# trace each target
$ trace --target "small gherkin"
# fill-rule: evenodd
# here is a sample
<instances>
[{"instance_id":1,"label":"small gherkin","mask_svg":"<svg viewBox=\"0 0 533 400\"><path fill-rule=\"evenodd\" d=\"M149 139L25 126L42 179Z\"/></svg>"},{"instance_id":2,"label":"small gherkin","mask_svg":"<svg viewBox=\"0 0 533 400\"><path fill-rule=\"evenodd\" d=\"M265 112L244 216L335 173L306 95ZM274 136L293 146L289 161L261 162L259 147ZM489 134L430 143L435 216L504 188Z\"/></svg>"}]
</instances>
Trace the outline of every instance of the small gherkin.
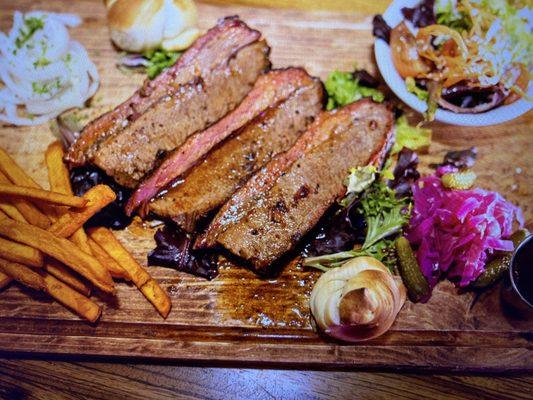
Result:
<instances>
[{"instance_id":1,"label":"small gherkin","mask_svg":"<svg viewBox=\"0 0 533 400\"><path fill-rule=\"evenodd\" d=\"M470 189L473 185L477 177L473 171L461 171L463 172L445 173L441 178L442 183L445 188L452 189L457 189L461 190Z\"/></svg>"}]
</instances>

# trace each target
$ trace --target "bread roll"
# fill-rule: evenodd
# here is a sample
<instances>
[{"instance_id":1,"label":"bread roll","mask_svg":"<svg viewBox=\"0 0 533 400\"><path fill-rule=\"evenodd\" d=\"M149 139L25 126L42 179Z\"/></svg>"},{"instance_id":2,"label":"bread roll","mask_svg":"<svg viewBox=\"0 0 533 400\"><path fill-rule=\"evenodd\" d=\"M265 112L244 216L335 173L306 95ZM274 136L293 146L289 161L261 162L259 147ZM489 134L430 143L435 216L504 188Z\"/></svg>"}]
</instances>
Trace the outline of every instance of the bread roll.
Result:
<instances>
[{"instance_id":1,"label":"bread roll","mask_svg":"<svg viewBox=\"0 0 533 400\"><path fill-rule=\"evenodd\" d=\"M103 0L108 10L108 21L111 39L119 48L132 52L139 52L159 48L176 51L183 50L190 46L195 39L199 36L200 32L196 26L197 22L197 11L193 0Z\"/></svg>"}]
</instances>

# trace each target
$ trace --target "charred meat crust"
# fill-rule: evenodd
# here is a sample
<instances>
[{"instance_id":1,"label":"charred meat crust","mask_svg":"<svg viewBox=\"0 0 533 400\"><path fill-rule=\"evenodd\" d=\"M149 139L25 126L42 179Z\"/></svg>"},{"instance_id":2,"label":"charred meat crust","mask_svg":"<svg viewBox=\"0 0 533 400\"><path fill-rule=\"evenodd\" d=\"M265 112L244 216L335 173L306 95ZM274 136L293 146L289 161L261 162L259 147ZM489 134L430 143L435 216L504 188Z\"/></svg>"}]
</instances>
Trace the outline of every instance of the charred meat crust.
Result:
<instances>
[{"instance_id":1,"label":"charred meat crust","mask_svg":"<svg viewBox=\"0 0 533 400\"><path fill-rule=\"evenodd\" d=\"M190 231L195 229L197 221L224 203L236 189L244 185L250 176L278 154L289 149L319 113L322 108L323 98L323 88L319 79L314 79L311 84L302 88L284 102L260 115L236 132L208 154L204 160L187 172L183 178L161 196L150 203L150 210L157 215L173 219L183 230Z\"/></svg>"},{"instance_id":2,"label":"charred meat crust","mask_svg":"<svg viewBox=\"0 0 533 400\"><path fill-rule=\"evenodd\" d=\"M217 24L191 46L172 67L162 73L153 80L146 80L141 88L134 93L130 98L112 110L104 114L87 125L76 142L70 147L65 159L71 166L78 166L83 165L91 161L94 152L102 140L117 133L126 125L137 118L162 97L174 91L176 86L187 83L196 75L211 67L209 57L207 57L207 62L202 65L202 55L209 55L219 41L228 43L232 47L229 55L260 39L262 33L251 29L236 16L222 18Z\"/></svg>"},{"instance_id":3,"label":"charred meat crust","mask_svg":"<svg viewBox=\"0 0 533 400\"><path fill-rule=\"evenodd\" d=\"M281 70L273 70L258 78L253 88L235 110L207 129L190 136L182 145L175 149L153 173L141 183L130 199L126 210L128 214L132 213L141 206L141 215L147 211L148 202L177 178L181 176L198 162L216 146L237 130L241 128L263 112L281 103L291 96L300 88L310 83L312 79L303 68L289 68Z\"/></svg>"},{"instance_id":4,"label":"charred meat crust","mask_svg":"<svg viewBox=\"0 0 533 400\"><path fill-rule=\"evenodd\" d=\"M393 114L386 106L363 100L332 112L324 113L298 141L302 143L306 135L311 138L310 143L293 150L291 157L281 155L267 166L235 195L239 198L237 202L230 200L213 221L214 226L209 233L211 239L231 252L247 261L259 272L264 273L272 263L292 248L315 224L336 199L346 192L342 181L350 167L378 162L383 157L393 132ZM268 175L273 175L275 179L268 179Z\"/></svg>"}]
</instances>

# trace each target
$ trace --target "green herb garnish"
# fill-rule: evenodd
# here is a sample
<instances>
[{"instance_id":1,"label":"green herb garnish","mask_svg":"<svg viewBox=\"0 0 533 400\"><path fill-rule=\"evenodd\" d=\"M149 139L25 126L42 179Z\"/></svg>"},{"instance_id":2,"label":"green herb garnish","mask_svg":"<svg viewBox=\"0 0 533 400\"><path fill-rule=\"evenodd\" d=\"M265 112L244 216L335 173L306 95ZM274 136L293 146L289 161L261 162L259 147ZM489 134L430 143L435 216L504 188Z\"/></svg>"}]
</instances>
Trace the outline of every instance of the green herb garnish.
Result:
<instances>
[{"instance_id":1,"label":"green herb garnish","mask_svg":"<svg viewBox=\"0 0 533 400\"><path fill-rule=\"evenodd\" d=\"M33 65L35 68L38 67L43 67L48 65L51 63L50 60L45 57L41 57L33 63Z\"/></svg>"},{"instance_id":2,"label":"green herb garnish","mask_svg":"<svg viewBox=\"0 0 533 400\"><path fill-rule=\"evenodd\" d=\"M359 79L355 78L352 73L346 72L335 71L330 73L325 83L325 87L328 94L327 110L331 110L338 107L346 105L366 97L370 97L377 102L384 102L384 94L377 89L364 86L359 83Z\"/></svg>"},{"instance_id":3,"label":"green herb garnish","mask_svg":"<svg viewBox=\"0 0 533 400\"><path fill-rule=\"evenodd\" d=\"M367 231L364 243L361 247L347 251L304 259L304 265L316 268L325 271L339 266L351 258L362 256L370 256L382 261L390 270L394 269L396 260L394 246L394 242L391 237L399 233L409 220L410 208L407 199L397 199L393 190L389 188L381 181L375 181L364 193L361 197L359 206L357 211L364 216L367 226Z\"/></svg>"},{"instance_id":4,"label":"green herb garnish","mask_svg":"<svg viewBox=\"0 0 533 400\"><path fill-rule=\"evenodd\" d=\"M41 82L32 82L32 89L34 93L39 94L46 94L51 93L52 89L59 89L60 87L60 83L59 79L55 79L57 80L50 82L39 83Z\"/></svg>"},{"instance_id":5,"label":"green herb garnish","mask_svg":"<svg viewBox=\"0 0 533 400\"><path fill-rule=\"evenodd\" d=\"M22 48L23 45L28 42L36 31L44 27L44 23L43 19L35 17L24 18L24 25L19 31L18 37L15 40L15 44L18 49Z\"/></svg>"},{"instance_id":6,"label":"green herb garnish","mask_svg":"<svg viewBox=\"0 0 533 400\"><path fill-rule=\"evenodd\" d=\"M377 182L369 188L361 199L361 204L359 210L365 217L367 225L367 232L363 248L368 248L375 244L380 240L399 232L408 221L410 213L404 212L408 205L407 199L397 199L394 191L388 187L382 182Z\"/></svg>"},{"instance_id":7,"label":"green herb garnish","mask_svg":"<svg viewBox=\"0 0 533 400\"><path fill-rule=\"evenodd\" d=\"M44 94L49 92L49 89L47 84L36 82L32 82L32 89L34 93L39 94Z\"/></svg>"},{"instance_id":8,"label":"green herb garnish","mask_svg":"<svg viewBox=\"0 0 533 400\"><path fill-rule=\"evenodd\" d=\"M181 52L168 51L160 50L151 50L144 53L143 56L147 59L148 63L146 67L146 71L149 78L153 79L161 73L162 71L171 66L177 61L181 54Z\"/></svg>"}]
</instances>

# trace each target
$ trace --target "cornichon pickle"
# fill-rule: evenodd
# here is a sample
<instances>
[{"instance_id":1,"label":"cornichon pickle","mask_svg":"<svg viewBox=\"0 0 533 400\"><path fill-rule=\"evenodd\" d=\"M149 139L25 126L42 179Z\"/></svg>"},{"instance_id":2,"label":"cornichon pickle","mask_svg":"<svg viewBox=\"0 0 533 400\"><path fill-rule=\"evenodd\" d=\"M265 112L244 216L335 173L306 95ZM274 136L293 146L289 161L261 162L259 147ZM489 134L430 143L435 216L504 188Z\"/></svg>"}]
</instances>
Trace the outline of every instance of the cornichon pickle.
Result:
<instances>
[{"instance_id":1,"label":"cornichon pickle","mask_svg":"<svg viewBox=\"0 0 533 400\"><path fill-rule=\"evenodd\" d=\"M472 187L476 179L476 174L471 171L465 171L461 172L449 173L443 175L441 178L442 183L445 188L452 189L458 189L463 190L468 189Z\"/></svg>"},{"instance_id":2,"label":"cornichon pickle","mask_svg":"<svg viewBox=\"0 0 533 400\"><path fill-rule=\"evenodd\" d=\"M493 284L501 278L503 274L507 271L510 265L513 252L509 252L504 255L495 259L486 265L485 270L472 284L471 286L476 289L483 289ZM525 229L520 229L511 236L515 249L527 236L529 232Z\"/></svg>"},{"instance_id":3,"label":"cornichon pickle","mask_svg":"<svg viewBox=\"0 0 533 400\"><path fill-rule=\"evenodd\" d=\"M506 254L505 256L497 258L489 263L485 266L485 271L472 283L472 287L476 289L482 289L487 287L491 285L501 278L504 272L508 270L511 260L513 254Z\"/></svg>"},{"instance_id":4,"label":"cornichon pickle","mask_svg":"<svg viewBox=\"0 0 533 400\"><path fill-rule=\"evenodd\" d=\"M430 294L430 288L428 283L421 271L418 262L408 240L404 237L399 237L395 243L399 261L399 270L403 281L408 291L409 297L413 302L419 301Z\"/></svg>"}]
</instances>

